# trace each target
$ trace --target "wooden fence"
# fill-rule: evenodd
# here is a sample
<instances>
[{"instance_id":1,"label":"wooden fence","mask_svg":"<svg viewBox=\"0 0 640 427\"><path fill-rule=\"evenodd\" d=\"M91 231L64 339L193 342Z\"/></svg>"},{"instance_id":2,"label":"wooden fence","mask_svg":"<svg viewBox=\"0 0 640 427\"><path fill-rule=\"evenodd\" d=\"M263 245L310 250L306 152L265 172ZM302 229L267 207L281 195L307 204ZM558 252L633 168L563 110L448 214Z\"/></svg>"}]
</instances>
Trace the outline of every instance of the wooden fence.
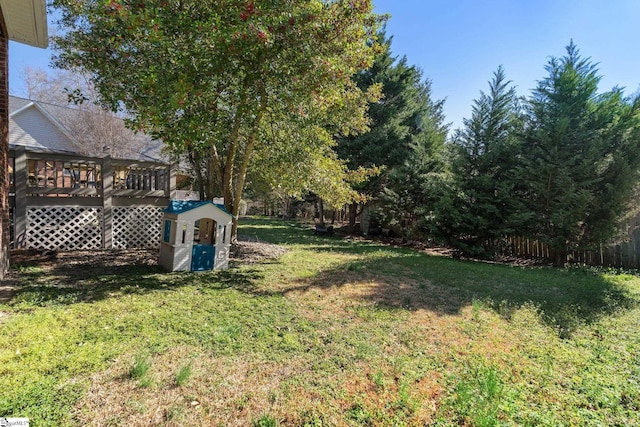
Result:
<instances>
[{"instance_id":1,"label":"wooden fence","mask_svg":"<svg viewBox=\"0 0 640 427\"><path fill-rule=\"evenodd\" d=\"M602 245L598 250L568 251L565 262L590 265L595 266L607 266L628 269L640 269L640 229L636 228L630 232L627 240L616 244L608 245ZM544 243L537 240L520 237L508 237L506 246L502 252L506 255L513 255L518 257L540 259L552 262L556 260L556 254Z\"/></svg>"},{"instance_id":2,"label":"wooden fence","mask_svg":"<svg viewBox=\"0 0 640 427\"><path fill-rule=\"evenodd\" d=\"M22 146L9 151L11 238L11 248L63 249L67 250L82 249L150 247L159 246L160 220L162 209L168 205L170 198L175 198L175 171L166 163L116 159L109 157L82 157L75 155L27 150Z\"/></svg>"}]
</instances>

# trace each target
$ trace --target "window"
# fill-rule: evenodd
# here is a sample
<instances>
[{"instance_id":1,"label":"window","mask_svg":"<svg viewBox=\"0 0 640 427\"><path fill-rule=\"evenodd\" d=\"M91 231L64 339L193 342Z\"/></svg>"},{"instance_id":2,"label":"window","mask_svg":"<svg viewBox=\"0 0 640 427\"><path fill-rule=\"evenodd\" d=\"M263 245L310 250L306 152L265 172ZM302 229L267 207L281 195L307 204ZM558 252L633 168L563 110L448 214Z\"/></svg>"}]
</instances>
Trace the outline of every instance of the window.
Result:
<instances>
[{"instance_id":1,"label":"window","mask_svg":"<svg viewBox=\"0 0 640 427\"><path fill-rule=\"evenodd\" d=\"M167 219L168 220L165 220L164 226L163 241L168 243L170 242L171 226L171 221Z\"/></svg>"}]
</instances>

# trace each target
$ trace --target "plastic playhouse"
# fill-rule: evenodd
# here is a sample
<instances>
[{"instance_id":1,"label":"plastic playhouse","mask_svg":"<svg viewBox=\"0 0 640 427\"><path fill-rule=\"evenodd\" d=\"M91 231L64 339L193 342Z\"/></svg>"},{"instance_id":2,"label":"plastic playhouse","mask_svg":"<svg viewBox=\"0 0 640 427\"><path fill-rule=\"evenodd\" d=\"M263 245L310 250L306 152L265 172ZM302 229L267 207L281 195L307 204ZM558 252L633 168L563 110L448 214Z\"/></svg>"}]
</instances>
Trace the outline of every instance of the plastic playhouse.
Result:
<instances>
[{"instance_id":1,"label":"plastic playhouse","mask_svg":"<svg viewBox=\"0 0 640 427\"><path fill-rule=\"evenodd\" d=\"M163 211L160 248L160 265L169 271L203 271L217 269L228 269L228 264L232 222L233 216L221 205L215 204L211 201L191 201L171 200L169 206Z\"/></svg>"}]
</instances>

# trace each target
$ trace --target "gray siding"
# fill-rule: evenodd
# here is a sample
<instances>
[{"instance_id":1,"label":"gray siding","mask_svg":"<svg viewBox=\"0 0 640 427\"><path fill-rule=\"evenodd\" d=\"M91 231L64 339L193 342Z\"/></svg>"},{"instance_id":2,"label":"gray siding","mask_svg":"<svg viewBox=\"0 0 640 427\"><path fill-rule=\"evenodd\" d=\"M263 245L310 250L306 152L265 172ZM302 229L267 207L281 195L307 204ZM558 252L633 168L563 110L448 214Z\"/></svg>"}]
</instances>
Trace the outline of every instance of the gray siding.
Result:
<instances>
[{"instance_id":1,"label":"gray siding","mask_svg":"<svg viewBox=\"0 0 640 427\"><path fill-rule=\"evenodd\" d=\"M12 146L23 146L28 148L61 152L67 152L72 153L77 151L71 140L53 123L34 106L32 106L10 118L9 127L9 140Z\"/></svg>"}]
</instances>

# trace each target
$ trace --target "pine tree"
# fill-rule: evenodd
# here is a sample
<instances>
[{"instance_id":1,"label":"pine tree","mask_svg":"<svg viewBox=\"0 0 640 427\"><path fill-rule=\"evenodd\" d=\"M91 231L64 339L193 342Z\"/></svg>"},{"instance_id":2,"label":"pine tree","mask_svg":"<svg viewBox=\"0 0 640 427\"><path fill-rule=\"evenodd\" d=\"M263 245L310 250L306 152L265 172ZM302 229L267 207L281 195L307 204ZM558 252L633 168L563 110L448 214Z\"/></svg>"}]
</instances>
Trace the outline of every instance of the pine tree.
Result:
<instances>
[{"instance_id":1,"label":"pine tree","mask_svg":"<svg viewBox=\"0 0 640 427\"><path fill-rule=\"evenodd\" d=\"M565 264L567 250L592 247L616 235L618 221L624 213L637 181L640 164L640 99L626 99L620 87L599 95L597 91L600 78L596 65L588 58L583 58L573 42L566 48L567 54L561 58L552 58L545 67L549 75L540 81L528 103L529 110L521 180L527 183L527 197L533 220L529 223L529 235L545 241L556 254L556 264Z\"/></svg>"},{"instance_id":2,"label":"pine tree","mask_svg":"<svg viewBox=\"0 0 640 427\"><path fill-rule=\"evenodd\" d=\"M449 125L445 123L444 106L444 100L433 101L431 94L431 81L425 81L422 86L419 98L422 109L420 116L415 119L419 130L414 136L409 146L409 152L402 165L393 169L389 174L380 199L383 203L382 218L387 223L399 225L402 230L403 237L419 237L426 232L426 224L430 221L433 214L434 206L441 196L443 185L446 181L447 172L445 158L446 152L445 145Z\"/></svg>"},{"instance_id":3,"label":"pine tree","mask_svg":"<svg viewBox=\"0 0 640 427\"><path fill-rule=\"evenodd\" d=\"M518 212L517 198L514 197L517 183L514 176L521 132L521 122L515 88L510 86L511 82L506 79L503 68L499 67L489 84L489 93L482 93L474 102L471 118L463 121L465 127L455 133L451 146L451 162L452 178L437 204L432 229L433 235L467 254L482 255L492 250L496 240L512 233L517 224Z\"/></svg>"},{"instance_id":4,"label":"pine tree","mask_svg":"<svg viewBox=\"0 0 640 427\"><path fill-rule=\"evenodd\" d=\"M396 168L401 166L412 153L411 145L415 143L416 136L423 132L423 121L432 105L430 105L430 82L422 82L422 73L417 67L409 65L406 57L398 58L393 56L390 48L392 39L385 36L384 32L379 32L378 39L381 49L375 58L373 65L355 76L355 80L362 91L379 84L382 89L382 98L378 101L369 104L369 131L361 134L340 139L336 150L339 157L345 161L351 170L376 166L384 169L383 173L358 185L356 189L370 198L374 198L380 195L391 172ZM350 206L350 222L352 226L364 205L355 203Z\"/></svg>"}]
</instances>

